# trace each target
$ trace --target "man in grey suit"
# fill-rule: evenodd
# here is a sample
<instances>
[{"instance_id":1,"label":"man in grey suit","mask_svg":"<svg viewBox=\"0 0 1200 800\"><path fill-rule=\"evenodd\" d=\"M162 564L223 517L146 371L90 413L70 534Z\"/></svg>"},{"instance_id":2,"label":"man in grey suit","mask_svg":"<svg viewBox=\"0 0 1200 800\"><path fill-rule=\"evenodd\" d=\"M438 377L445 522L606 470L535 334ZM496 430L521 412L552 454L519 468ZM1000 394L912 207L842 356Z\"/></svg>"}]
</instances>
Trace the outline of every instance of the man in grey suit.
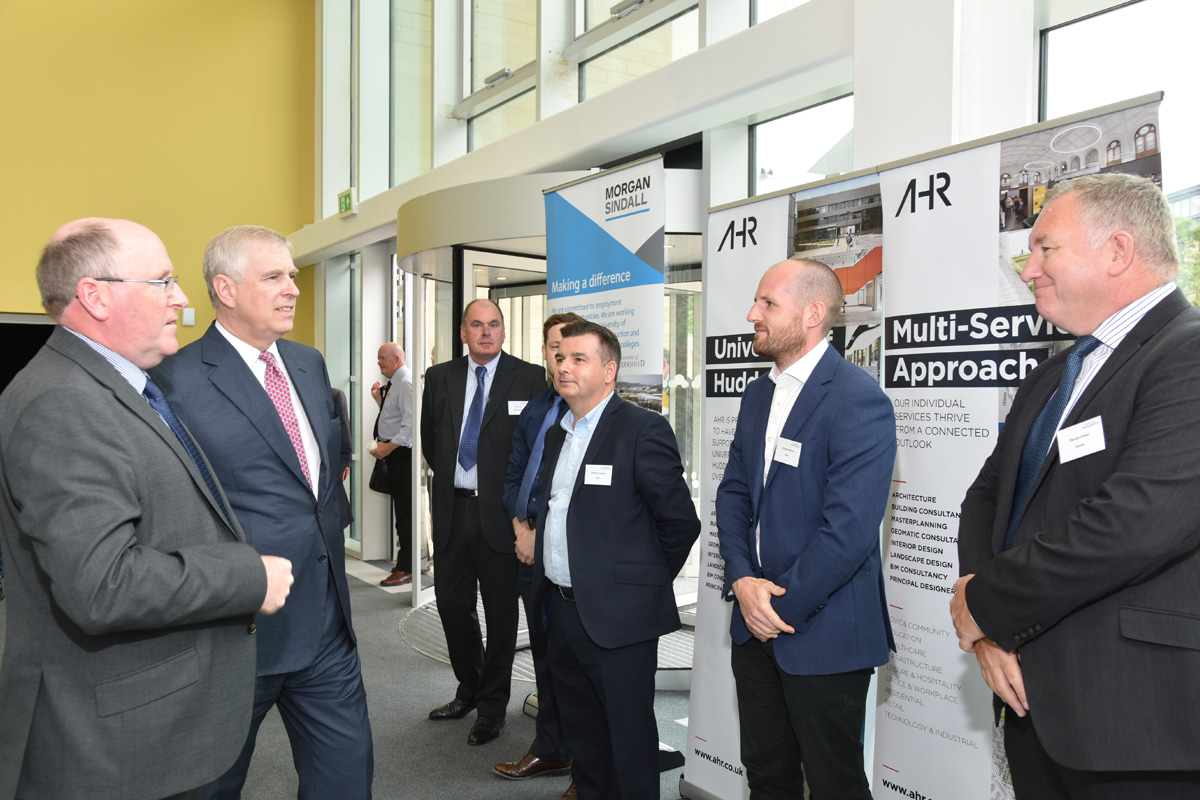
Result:
<instances>
[{"instance_id":1,"label":"man in grey suit","mask_svg":"<svg viewBox=\"0 0 1200 800\"><path fill-rule=\"evenodd\" d=\"M1200 702L1193 688L1200 683L1200 342L1200 314L1174 285L1178 262L1172 213L1162 192L1146 179L1116 173L1083 177L1053 186L1029 238L1031 254L1021 278L1033 283L1039 314L1079 338L1073 347L1042 364L1022 384L994 449L963 501L959 532L960 578L950 607L962 649L974 654L1005 718L1005 744L1017 798L1194 798L1200 795Z\"/></svg>"},{"instance_id":2,"label":"man in grey suit","mask_svg":"<svg viewBox=\"0 0 1200 800\"><path fill-rule=\"evenodd\" d=\"M349 599L339 497L342 471L338 459L342 436L324 360L316 349L280 338L292 328L299 291L287 240L275 231L257 226L236 226L216 235L204 251L204 275L217 318L202 337L162 362L153 376L210 459L249 542L261 552L286 557L293 563L297 581L286 609L275 617L258 620L258 677L251 728L240 757L228 772L208 788L208 797L240 797L254 748L258 727L270 709L277 706L289 737L299 781L299 798L370 798L373 773L373 744Z\"/></svg>"},{"instance_id":3,"label":"man in grey suit","mask_svg":"<svg viewBox=\"0 0 1200 800\"><path fill-rule=\"evenodd\" d=\"M47 343L0 397L0 535L6 559L8 611L6 648L0 674L0 798L157 798L188 794L231 765L248 728L254 683L254 611L270 615L282 606L292 580L288 560L257 554L247 543L207 462L144 372L176 349L176 311L188 305L161 240L145 227L123 220L83 219L62 227L45 249L36 271L43 304L58 324Z\"/></svg>"}]
</instances>

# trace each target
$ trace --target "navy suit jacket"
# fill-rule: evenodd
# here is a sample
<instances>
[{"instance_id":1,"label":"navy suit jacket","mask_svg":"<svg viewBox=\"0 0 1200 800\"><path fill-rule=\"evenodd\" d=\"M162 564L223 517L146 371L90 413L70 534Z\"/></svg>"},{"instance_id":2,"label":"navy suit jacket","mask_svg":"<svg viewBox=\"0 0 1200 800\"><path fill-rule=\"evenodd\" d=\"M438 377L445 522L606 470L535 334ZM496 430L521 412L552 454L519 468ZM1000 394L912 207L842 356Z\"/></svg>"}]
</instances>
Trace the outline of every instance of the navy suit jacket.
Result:
<instances>
[{"instance_id":1,"label":"navy suit jacket","mask_svg":"<svg viewBox=\"0 0 1200 800\"><path fill-rule=\"evenodd\" d=\"M529 510L516 508L521 485L539 432L546 414L559 396L555 388L549 387L542 395L530 401L522 412L513 436L512 453L509 460L503 496L505 506L510 518L536 521L536 513L544 499L541 489L544 481L545 449L537 474L533 480L528 506L536 511L529 515ZM557 419L561 421L567 410L566 401L559 403Z\"/></svg>"},{"instance_id":2,"label":"navy suit jacket","mask_svg":"<svg viewBox=\"0 0 1200 800\"><path fill-rule=\"evenodd\" d=\"M1200 770L1200 704L1193 688L1200 684L1200 313L1177 290L1150 310L1109 357L1063 421L1063 427L1099 417L1103 425L1104 449L1063 464L1052 446L1014 535L1012 549L1003 550L1021 452L1031 426L1057 387L1067 357L1064 352L1045 362L1023 381L996 445L963 501L959 531L960 571L975 575L964 590L971 615L986 635L1006 650L1018 649L1033 725L1053 760L1078 770Z\"/></svg>"},{"instance_id":3,"label":"navy suit jacket","mask_svg":"<svg viewBox=\"0 0 1200 800\"><path fill-rule=\"evenodd\" d=\"M699 534L700 524L684 477L675 436L666 418L613 396L602 413L581 464L571 498L566 523L571 580L581 622L592 641L603 648L615 648L653 639L681 627L672 585ZM549 587L543 562L550 484L566 434L560 424L548 429L543 460L546 500L539 510L534 568L533 608L541 609ZM612 465L611 485L590 485L585 482L586 465Z\"/></svg>"},{"instance_id":4,"label":"navy suit jacket","mask_svg":"<svg viewBox=\"0 0 1200 800\"><path fill-rule=\"evenodd\" d=\"M721 556L725 562L725 597L732 600L731 584L745 576L764 577L788 591L772 600L773 609L795 632L774 639L774 654L780 666L790 674L813 675L842 673L882 665L895 648L885 597L880 554L880 526L890 491L896 448L894 413L890 401L872 378L830 348L823 354L797 398L780 436L802 444L797 467L773 461L764 486L763 476L766 428L775 385L765 373L746 387L723 479L717 491L716 512ZM734 609L731 625L732 640L740 646L751 637L739 608ZM761 528L761 564L755 546L755 528Z\"/></svg>"},{"instance_id":5,"label":"navy suit jacket","mask_svg":"<svg viewBox=\"0 0 1200 800\"><path fill-rule=\"evenodd\" d=\"M300 463L273 402L244 361L213 324L201 339L183 348L152 371L153 378L209 458L249 542L258 552L290 559L295 580L285 606L275 615L258 615L258 675L295 672L313 664L321 644L331 579L340 608L328 610L342 615L353 640L339 502L341 430L323 357L315 349L282 339L276 345L303 407L295 411L306 414L320 449L321 470L314 478L319 491L316 498L305 480Z\"/></svg>"}]
</instances>

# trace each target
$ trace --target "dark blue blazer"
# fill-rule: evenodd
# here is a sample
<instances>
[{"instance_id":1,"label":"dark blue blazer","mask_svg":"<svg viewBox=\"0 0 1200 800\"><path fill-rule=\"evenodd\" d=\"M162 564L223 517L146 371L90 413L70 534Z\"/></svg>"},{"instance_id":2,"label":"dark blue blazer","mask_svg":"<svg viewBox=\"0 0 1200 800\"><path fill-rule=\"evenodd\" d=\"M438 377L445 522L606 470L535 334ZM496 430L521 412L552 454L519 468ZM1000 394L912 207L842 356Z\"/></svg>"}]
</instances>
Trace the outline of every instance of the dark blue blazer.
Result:
<instances>
[{"instance_id":1,"label":"dark blue blazer","mask_svg":"<svg viewBox=\"0 0 1200 800\"><path fill-rule=\"evenodd\" d=\"M725 597L735 601L729 587L739 578L750 576L766 578L788 591L772 601L773 610L797 632L778 636L773 645L778 664L790 674L811 675L843 673L885 664L894 645L884 590L880 551L880 526L890 491L896 448L893 406L876 382L830 348L825 352L802 389L780 435L802 445L797 468L774 461L763 484L765 434L775 384L764 374L746 387L724 477L717 491L716 512L721 556L725 559ZM731 625L732 640L739 645L751 638L739 608L734 609ZM755 530L761 525L761 564L755 549Z\"/></svg>"},{"instance_id":2,"label":"dark blue blazer","mask_svg":"<svg viewBox=\"0 0 1200 800\"><path fill-rule=\"evenodd\" d=\"M578 473L566 520L570 570L579 616L588 635L599 647L616 648L652 639L681 628L672 585L699 534L700 524L684 478L675 435L665 417L613 397L601 414ZM534 568L534 609L541 609L548 589L543 559L549 486L566 433L560 424L548 430L543 460L547 500L539 510ZM585 465L612 465L611 486L585 484Z\"/></svg>"},{"instance_id":3,"label":"dark blue blazer","mask_svg":"<svg viewBox=\"0 0 1200 800\"><path fill-rule=\"evenodd\" d=\"M519 419L513 436L512 449L505 481L503 498L505 506L510 516L521 520L530 519L536 521L536 513L544 499L541 489L544 481L545 450L543 449L542 458L538 473L533 480L528 506L535 510L533 514L529 515L529 510L516 508L518 496L537 436L546 415L559 395L554 388L550 387L538 397L528 402ZM567 405L564 401L559 404L558 420L565 416Z\"/></svg>"},{"instance_id":4,"label":"dark blue blazer","mask_svg":"<svg viewBox=\"0 0 1200 800\"><path fill-rule=\"evenodd\" d=\"M340 607L328 611L341 614L353 641L338 493L341 431L324 360L317 350L282 338L276 345L302 405L317 441L321 458L320 474L313 477L319 490L316 498L304 479L298 458L271 399L246 364L214 325L198 340L167 359L150 374L207 455L250 544L260 553L289 558L296 579L285 606L277 614L257 616L258 675L278 674L306 669L316 659L323 635L330 579Z\"/></svg>"}]
</instances>

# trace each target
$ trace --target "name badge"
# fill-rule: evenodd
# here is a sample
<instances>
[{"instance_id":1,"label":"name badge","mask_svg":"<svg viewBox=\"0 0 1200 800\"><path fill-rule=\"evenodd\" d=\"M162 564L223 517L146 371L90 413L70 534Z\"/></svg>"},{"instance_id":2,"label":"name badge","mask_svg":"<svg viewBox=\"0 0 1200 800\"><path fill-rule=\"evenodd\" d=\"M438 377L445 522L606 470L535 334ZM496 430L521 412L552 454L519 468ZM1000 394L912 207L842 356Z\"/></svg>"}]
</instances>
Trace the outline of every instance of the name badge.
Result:
<instances>
[{"instance_id":1,"label":"name badge","mask_svg":"<svg viewBox=\"0 0 1200 800\"><path fill-rule=\"evenodd\" d=\"M612 473L612 465L585 465L584 485L600 485L607 486L611 485Z\"/></svg>"},{"instance_id":2,"label":"name badge","mask_svg":"<svg viewBox=\"0 0 1200 800\"><path fill-rule=\"evenodd\" d=\"M1101 416L1097 416L1060 430L1057 435L1060 463L1066 463L1087 455L1104 450L1106 445Z\"/></svg>"},{"instance_id":3,"label":"name badge","mask_svg":"<svg viewBox=\"0 0 1200 800\"><path fill-rule=\"evenodd\" d=\"M780 437L777 444L773 460L793 467L797 467L801 451L802 443Z\"/></svg>"},{"instance_id":4,"label":"name badge","mask_svg":"<svg viewBox=\"0 0 1200 800\"><path fill-rule=\"evenodd\" d=\"M528 401L514 401L510 400L508 403L508 411L509 415L520 415L526 406Z\"/></svg>"}]
</instances>

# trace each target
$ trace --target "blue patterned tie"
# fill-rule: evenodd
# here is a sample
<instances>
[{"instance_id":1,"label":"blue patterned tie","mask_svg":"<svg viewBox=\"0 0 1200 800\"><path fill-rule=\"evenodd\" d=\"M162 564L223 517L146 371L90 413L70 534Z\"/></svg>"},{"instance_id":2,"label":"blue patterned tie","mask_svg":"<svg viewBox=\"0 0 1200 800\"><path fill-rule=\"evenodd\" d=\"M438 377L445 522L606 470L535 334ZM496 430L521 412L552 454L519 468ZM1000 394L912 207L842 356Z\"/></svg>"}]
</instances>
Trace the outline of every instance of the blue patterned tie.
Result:
<instances>
[{"instance_id":1,"label":"blue patterned tie","mask_svg":"<svg viewBox=\"0 0 1200 800\"><path fill-rule=\"evenodd\" d=\"M1084 358L1102 343L1092 335L1085 335L1078 339L1070 352L1057 389L1029 431L1023 447L1014 494L1014 503L1005 539L1004 550L1010 549L1016 527L1028 503L1035 481L1042 468L1081 369Z\"/></svg>"},{"instance_id":2,"label":"blue patterned tie","mask_svg":"<svg viewBox=\"0 0 1200 800\"><path fill-rule=\"evenodd\" d=\"M147 378L143 394L154 409L173 431L195 465L210 492L228 523L232 526L232 520L219 492L215 482L196 445L187 431L171 409L161 391L153 381Z\"/></svg>"},{"instance_id":3,"label":"blue patterned tie","mask_svg":"<svg viewBox=\"0 0 1200 800\"><path fill-rule=\"evenodd\" d=\"M549 428L557 418L559 407L563 398L556 396L552 405L545 415L539 430L529 458L519 491L516 506L518 515L525 513L527 519L532 519L537 515L529 512L529 501L534 480L540 468L544 447L544 437Z\"/></svg>"},{"instance_id":4,"label":"blue patterned tie","mask_svg":"<svg viewBox=\"0 0 1200 800\"><path fill-rule=\"evenodd\" d=\"M478 458L478 439L480 431L485 395L485 388L486 366L477 366L475 371L477 376L477 387L468 414L460 442L458 460L464 470L470 470L476 465Z\"/></svg>"}]
</instances>

